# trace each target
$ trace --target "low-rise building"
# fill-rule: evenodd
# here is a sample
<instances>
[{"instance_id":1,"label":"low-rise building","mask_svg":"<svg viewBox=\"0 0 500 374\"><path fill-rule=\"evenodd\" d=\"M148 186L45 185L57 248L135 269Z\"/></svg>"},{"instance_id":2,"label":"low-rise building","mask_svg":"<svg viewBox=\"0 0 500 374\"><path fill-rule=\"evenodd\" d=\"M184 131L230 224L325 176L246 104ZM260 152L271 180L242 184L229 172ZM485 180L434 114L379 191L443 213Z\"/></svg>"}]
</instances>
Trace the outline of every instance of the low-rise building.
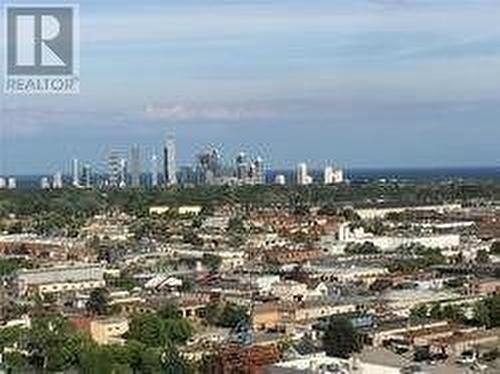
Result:
<instances>
[{"instance_id":1,"label":"low-rise building","mask_svg":"<svg viewBox=\"0 0 500 374\"><path fill-rule=\"evenodd\" d=\"M97 318L87 317L75 316L69 318L70 323L78 330L89 334L96 343L101 345L116 344L122 344L126 341L122 337L129 329L128 319L124 317L101 317Z\"/></svg>"},{"instance_id":2,"label":"low-rise building","mask_svg":"<svg viewBox=\"0 0 500 374\"><path fill-rule=\"evenodd\" d=\"M80 264L82 265L62 266L29 270L22 270L18 271L15 278L18 294L22 296L31 293L46 294L89 290L105 286L104 273L104 267L97 264Z\"/></svg>"},{"instance_id":3,"label":"low-rise building","mask_svg":"<svg viewBox=\"0 0 500 374\"><path fill-rule=\"evenodd\" d=\"M277 248L267 251L266 250L265 259L267 262L279 265L284 265L297 263L301 263L321 258L323 255L323 251L316 249L291 249Z\"/></svg>"},{"instance_id":4,"label":"low-rise building","mask_svg":"<svg viewBox=\"0 0 500 374\"><path fill-rule=\"evenodd\" d=\"M94 341L101 345L114 344L121 344L125 341L122 337L129 329L129 324L127 319L123 317L112 317L108 318L102 318L96 319L91 321L90 326L90 333Z\"/></svg>"},{"instance_id":5,"label":"low-rise building","mask_svg":"<svg viewBox=\"0 0 500 374\"><path fill-rule=\"evenodd\" d=\"M498 279L483 279L485 280L480 280L473 282L471 286L471 290L473 294L484 295L495 295L500 294L500 280Z\"/></svg>"},{"instance_id":6,"label":"low-rise building","mask_svg":"<svg viewBox=\"0 0 500 374\"><path fill-rule=\"evenodd\" d=\"M361 282L368 285L374 282L377 278L386 276L390 272L386 267L370 266L325 266L321 264L310 268L310 277L314 279L319 279L326 282L339 282L344 284Z\"/></svg>"},{"instance_id":7,"label":"low-rise building","mask_svg":"<svg viewBox=\"0 0 500 374\"><path fill-rule=\"evenodd\" d=\"M308 292L307 286L306 284L291 280L286 280L274 283L271 290L271 294L284 301L299 301L304 300Z\"/></svg>"},{"instance_id":8,"label":"low-rise building","mask_svg":"<svg viewBox=\"0 0 500 374\"><path fill-rule=\"evenodd\" d=\"M163 206L153 206L149 208L149 214L154 215L161 215L168 212L173 212L180 215L198 215L202 212L202 207L200 206L181 206L177 207Z\"/></svg>"},{"instance_id":9,"label":"low-rise building","mask_svg":"<svg viewBox=\"0 0 500 374\"><path fill-rule=\"evenodd\" d=\"M278 303L274 302L266 302L268 303L257 304L253 307L252 316L252 325L255 330L273 330L277 329L281 322L281 317Z\"/></svg>"}]
</instances>

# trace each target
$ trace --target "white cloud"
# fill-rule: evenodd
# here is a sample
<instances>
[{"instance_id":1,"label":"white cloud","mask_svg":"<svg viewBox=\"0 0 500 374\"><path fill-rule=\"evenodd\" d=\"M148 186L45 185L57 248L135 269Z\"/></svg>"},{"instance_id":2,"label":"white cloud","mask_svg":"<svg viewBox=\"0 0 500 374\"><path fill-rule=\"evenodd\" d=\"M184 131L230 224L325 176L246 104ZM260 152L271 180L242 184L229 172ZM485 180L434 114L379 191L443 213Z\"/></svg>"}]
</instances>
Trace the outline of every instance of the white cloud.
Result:
<instances>
[{"instance_id":1,"label":"white cloud","mask_svg":"<svg viewBox=\"0 0 500 374\"><path fill-rule=\"evenodd\" d=\"M148 105L145 110L146 118L156 120L175 120L179 121L202 120L220 120L225 121L230 120L265 119L276 117L278 113L262 106L238 105L197 104L169 104L167 105Z\"/></svg>"}]
</instances>

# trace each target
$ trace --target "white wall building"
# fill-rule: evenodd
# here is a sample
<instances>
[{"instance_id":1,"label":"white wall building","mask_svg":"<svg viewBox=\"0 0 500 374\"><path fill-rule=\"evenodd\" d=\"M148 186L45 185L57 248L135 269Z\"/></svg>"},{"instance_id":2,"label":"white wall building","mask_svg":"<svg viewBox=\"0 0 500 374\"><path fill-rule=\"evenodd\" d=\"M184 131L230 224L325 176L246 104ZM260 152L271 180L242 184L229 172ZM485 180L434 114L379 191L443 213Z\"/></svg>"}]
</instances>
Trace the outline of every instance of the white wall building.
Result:
<instances>
[{"instance_id":1,"label":"white wall building","mask_svg":"<svg viewBox=\"0 0 500 374\"><path fill-rule=\"evenodd\" d=\"M336 169L331 166L327 166L324 170L324 184L329 185L329 184L333 184L342 183L344 180L343 174L343 170L341 169Z\"/></svg>"},{"instance_id":2,"label":"white wall building","mask_svg":"<svg viewBox=\"0 0 500 374\"><path fill-rule=\"evenodd\" d=\"M43 189L50 189L50 183L48 177L42 177L40 180L40 188Z\"/></svg>"},{"instance_id":3,"label":"white wall building","mask_svg":"<svg viewBox=\"0 0 500 374\"><path fill-rule=\"evenodd\" d=\"M392 213L401 213L407 211L435 211L441 213L447 213L445 212L460 210L462 205L458 204L444 204L442 205L416 206L401 207L385 208L376 208L356 209L356 213L363 219L369 219L384 218L387 214Z\"/></svg>"},{"instance_id":4,"label":"white wall building","mask_svg":"<svg viewBox=\"0 0 500 374\"><path fill-rule=\"evenodd\" d=\"M274 184L279 185L285 185L286 183L286 179L284 175L283 174L280 174L276 175L274 180Z\"/></svg>"},{"instance_id":5,"label":"white wall building","mask_svg":"<svg viewBox=\"0 0 500 374\"><path fill-rule=\"evenodd\" d=\"M16 189L17 185L16 184L16 178L12 177L10 177L9 179L8 177L7 184L7 188L10 189Z\"/></svg>"},{"instance_id":6,"label":"white wall building","mask_svg":"<svg viewBox=\"0 0 500 374\"><path fill-rule=\"evenodd\" d=\"M308 185L312 183L312 177L308 175L307 171L307 167L306 163L299 163L297 166L296 176L297 178L297 184L300 185Z\"/></svg>"},{"instance_id":7,"label":"white wall building","mask_svg":"<svg viewBox=\"0 0 500 374\"><path fill-rule=\"evenodd\" d=\"M339 229L339 241L344 243L346 245L351 243L360 244L366 242L370 242L384 251L394 250L402 246L406 246L414 244L419 244L426 247L449 248L457 248L460 244L460 234L446 234L417 236L376 236L371 233L367 233L361 228L356 228L352 230L349 226L349 223L343 223Z\"/></svg>"},{"instance_id":8,"label":"white wall building","mask_svg":"<svg viewBox=\"0 0 500 374\"><path fill-rule=\"evenodd\" d=\"M54 189L59 189L63 188L63 177L61 172L56 172L53 177L53 181L52 186Z\"/></svg>"}]
</instances>

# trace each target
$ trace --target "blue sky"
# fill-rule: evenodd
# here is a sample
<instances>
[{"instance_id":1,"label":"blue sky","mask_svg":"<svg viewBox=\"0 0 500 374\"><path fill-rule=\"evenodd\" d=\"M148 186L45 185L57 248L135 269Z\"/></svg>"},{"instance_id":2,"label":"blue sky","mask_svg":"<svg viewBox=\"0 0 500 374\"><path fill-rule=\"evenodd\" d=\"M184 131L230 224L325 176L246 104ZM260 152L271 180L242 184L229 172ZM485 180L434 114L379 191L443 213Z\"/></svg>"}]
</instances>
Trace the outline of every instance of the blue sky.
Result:
<instances>
[{"instance_id":1,"label":"blue sky","mask_svg":"<svg viewBox=\"0 0 500 374\"><path fill-rule=\"evenodd\" d=\"M147 154L159 149L167 132L175 131L180 163L190 163L195 152L210 144L221 147L228 158L240 150L262 154L272 167L292 166L302 160L318 165L328 161L348 167L499 165L500 136L500 0L253 0L140 0L86 0L80 3L81 33L81 95L74 97L2 97L0 173L50 172L68 168L68 160L75 156L101 164L107 145L141 144Z\"/></svg>"}]
</instances>

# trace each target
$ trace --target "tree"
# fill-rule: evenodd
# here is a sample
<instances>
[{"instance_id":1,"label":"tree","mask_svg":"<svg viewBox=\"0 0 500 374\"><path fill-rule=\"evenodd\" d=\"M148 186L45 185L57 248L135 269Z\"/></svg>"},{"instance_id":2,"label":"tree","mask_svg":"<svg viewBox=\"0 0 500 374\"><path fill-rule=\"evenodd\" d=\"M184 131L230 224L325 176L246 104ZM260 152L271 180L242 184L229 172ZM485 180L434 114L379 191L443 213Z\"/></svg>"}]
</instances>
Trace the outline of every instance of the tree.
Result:
<instances>
[{"instance_id":1,"label":"tree","mask_svg":"<svg viewBox=\"0 0 500 374\"><path fill-rule=\"evenodd\" d=\"M166 348L161 357L161 372L164 374L188 374L193 373L193 369L185 359L180 356L176 348L173 344L167 344Z\"/></svg>"},{"instance_id":2,"label":"tree","mask_svg":"<svg viewBox=\"0 0 500 374\"><path fill-rule=\"evenodd\" d=\"M202 247L204 243L202 238L198 235L191 229L186 231L183 234L183 239L184 243L187 243L193 245L193 246Z\"/></svg>"},{"instance_id":3,"label":"tree","mask_svg":"<svg viewBox=\"0 0 500 374\"><path fill-rule=\"evenodd\" d=\"M356 331L348 319L333 317L330 320L323 337L323 346L327 354L327 355L336 357L349 358L353 352L360 352L363 346L361 336Z\"/></svg>"},{"instance_id":4,"label":"tree","mask_svg":"<svg viewBox=\"0 0 500 374\"><path fill-rule=\"evenodd\" d=\"M490 324L488 327L500 327L500 295L494 295L484 301L487 308L489 312Z\"/></svg>"},{"instance_id":5,"label":"tree","mask_svg":"<svg viewBox=\"0 0 500 374\"><path fill-rule=\"evenodd\" d=\"M164 321L164 331L167 341L178 343L185 343L192 335L192 330L191 325L187 319L181 318L175 319L168 319Z\"/></svg>"},{"instance_id":6,"label":"tree","mask_svg":"<svg viewBox=\"0 0 500 374\"><path fill-rule=\"evenodd\" d=\"M3 353L3 361L8 373L9 372L20 373L26 372L30 372L29 358L26 356L20 352L16 351L7 352Z\"/></svg>"},{"instance_id":7,"label":"tree","mask_svg":"<svg viewBox=\"0 0 500 374\"><path fill-rule=\"evenodd\" d=\"M246 230L244 222L242 218L240 217L231 217L228 222L227 231L230 233L236 233L241 234L245 232Z\"/></svg>"},{"instance_id":8,"label":"tree","mask_svg":"<svg viewBox=\"0 0 500 374\"><path fill-rule=\"evenodd\" d=\"M465 259L462 251L460 251L457 255L453 256L452 255L451 262L453 264L461 264L463 263Z\"/></svg>"},{"instance_id":9,"label":"tree","mask_svg":"<svg viewBox=\"0 0 500 374\"><path fill-rule=\"evenodd\" d=\"M347 254L356 255L363 255L376 254L380 253L380 249L370 241L367 241L361 244L352 244L347 246L345 250L346 255Z\"/></svg>"},{"instance_id":10,"label":"tree","mask_svg":"<svg viewBox=\"0 0 500 374\"><path fill-rule=\"evenodd\" d=\"M246 308L232 304L226 304L222 310L222 312L218 320L218 325L222 327L231 328L235 327L239 322L246 321L248 320L248 316Z\"/></svg>"},{"instance_id":11,"label":"tree","mask_svg":"<svg viewBox=\"0 0 500 374\"><path fill-rule=\"evenodd\" d=\"M481 326L485 326L487 328L491 328L500 327L500 295L494 295L490 297L480 301L474 306L474 315L472 321L475 325Z\"/></svg>"},{"instance_id":12,"label":"tree","mask_svg":"<svg viewBox=\"0 0 500 374\"><path fill-rule=\"evenodd\" d=\"M491 244L490 250L491 254L496 255L500 255L500 241L496 240Z\"/></svg>"},{"instance_id":13,"label":"tree","mask_svg":"<svg viewBox=\"0 0 500 374\"><path fill-rule=\"evenodd\" d=\"M490 262L489 254L487 250L483 249L482 250L478 250L475 259L475 261L480 264L486 264Z\"/></svg>"},{"instance_id":14,"label":"tree","mask_svg":"<svg viewBox=\"0 0 500 374\"><path fill-rule=\"evenodd\" d=\"M418 321L427 319L428 317L428 309L427 305L423 304L418 306L411 309L410 314L410 320L414 321Z\"/></svg>"},{"instance_id":15,"label":"tree","mask_svg":"<svg viewBox=\"0 0 500 374\"><path fill-rule=\"evenodd\" d=\"M392 287L393 285L393 281L389 278L377 278L369 287L371 291L381 292Z\"/></svg>"},{"instance_id":16,"label":"tree","mask_svg":"<svg viewBox=\"0 0 500 374\"><path fill-rule=\"evenodd\" d=\"M440 320L444 318L444 314L440 304L438 303L436 303L430 308L429 313L430 318L436 320Z\"/></svg>"},{"instance_id":17,"label":"tree","mask_svg":"<svg viewBox=\"0 0 500 374\"><path fill-rule=\"evenodd\" d=\"M186 319L182 317L177 309L174 305L168 304L157 313L153 314L142 314L133 316L130 324L130 328L128 334L129 338L137 341L149 347L162 347L169 343L173 343L177 344L186 342L192 336L192 330L190 322Z\"/></svg>"},{"instance_id":18,"label":"tree","mask_svg":"<svg viewBox=\"0 0 500 374\"><path fill-rule=\"evenodd\" d=\"M58 315L50 315L46 316L33 318L31 328L28 332L26 346L30 354L30 360L35 369L53 371L64 371L76 364L81 350L85 340L82 336L72 331L67 321L62 317Z\"/></svg>"},{"instance_id":19,"label":"tree","mask_svg":"<svg viewBox=\"0 0 500 374\"><path fill-rule=\"evenodd\" d=\"M96 344L89 344L82 352L79 359L79 367L81 372L85 374L102 373L112 373L114 368L113 357L109 349L104 348L106 347L101 347Z\"/></svg>"},{"instance_id":20,"label":"tree","mask_svg":"<svg viewBox=\"0 0 500 374\"><path fill-rule=\"evenodd\" d=\"M142 351L140 355L141 363L139 372L141 373L148 374L159 373L161 366L161 356L159 350L156 348L148 347Z\"/></svg>"},{"instance_id":21,"label":"tree","mask_svg":"<svg viewBox=\"0 0 500 374\"><path fill-rule=\"evenodd\" d=\"M132 317L128 334L129 338L137 341L151 347L162 347L165 343L165 337L162 319L156 314L140 314Z\"/></svg>"},{"instance_id":22,"label":"tree","mask_svg":"<svg viewBox=\"0 0 500 374\"><path fill-rule=\"evenodd\" d=\"M487 306L484 301L480 301L474 305L473 313L473 317L472 320L475 325L480 326L490 326L491 324L490 312L488 307Z\"/></svg>"},{"instance_id":23,"label":"tree","mask_svg":"<svg viewBox=\"0 0 500 374\"><path fill-rule=\"evenodd\" d=\"M180 319L181 317L181 313L175 304L171 303L167 303L159 310L158 315L163 319Z\"/></svg>"},{"instance_id":24,"label":"tree","mask_svg":"<svg viewBox=\"0 0 500 374\"><path fill-rule=\"evenodd\" d=\"M447 305L442 309L442 318L453 322L460 323L464 323L466 319L462 309L459 306Z\"/></svg>"},{"instance_id":25,"label":"tree","mask_svg":"<svg viewBox=\"0 0 500 374\"><path fill-rule=\"evenodd\" d=\"M13 327L7 327L0 330L0 351L4 351L5 348L13 347L15 345L20 341L26 337L27 331L23 328L17 326Z\"/></svg>"},{"instance_id":26,"label":"tree","mask_svg":"<svg viewBox=\"0 0 500 374\"><path fill-rule=\"evenodd\" d=\"M219 256L207 253L205 253L202 258L202 262L204 266L211 270L209 271L214 273L218 272L222 262L221 258Z\"/></svg>"},{"instance_id":27,"label":"tree","mask_svg":"<svg viewBox=\"0 0 500 374\"><path fill-rule=\"evenodd\" d=\"M89 299L86 305L87 311L92 314L99 315L106 315L109 311L109 293L106 289L102 288L98 288L91 291Z\"/></svg>"}]
</instances>

